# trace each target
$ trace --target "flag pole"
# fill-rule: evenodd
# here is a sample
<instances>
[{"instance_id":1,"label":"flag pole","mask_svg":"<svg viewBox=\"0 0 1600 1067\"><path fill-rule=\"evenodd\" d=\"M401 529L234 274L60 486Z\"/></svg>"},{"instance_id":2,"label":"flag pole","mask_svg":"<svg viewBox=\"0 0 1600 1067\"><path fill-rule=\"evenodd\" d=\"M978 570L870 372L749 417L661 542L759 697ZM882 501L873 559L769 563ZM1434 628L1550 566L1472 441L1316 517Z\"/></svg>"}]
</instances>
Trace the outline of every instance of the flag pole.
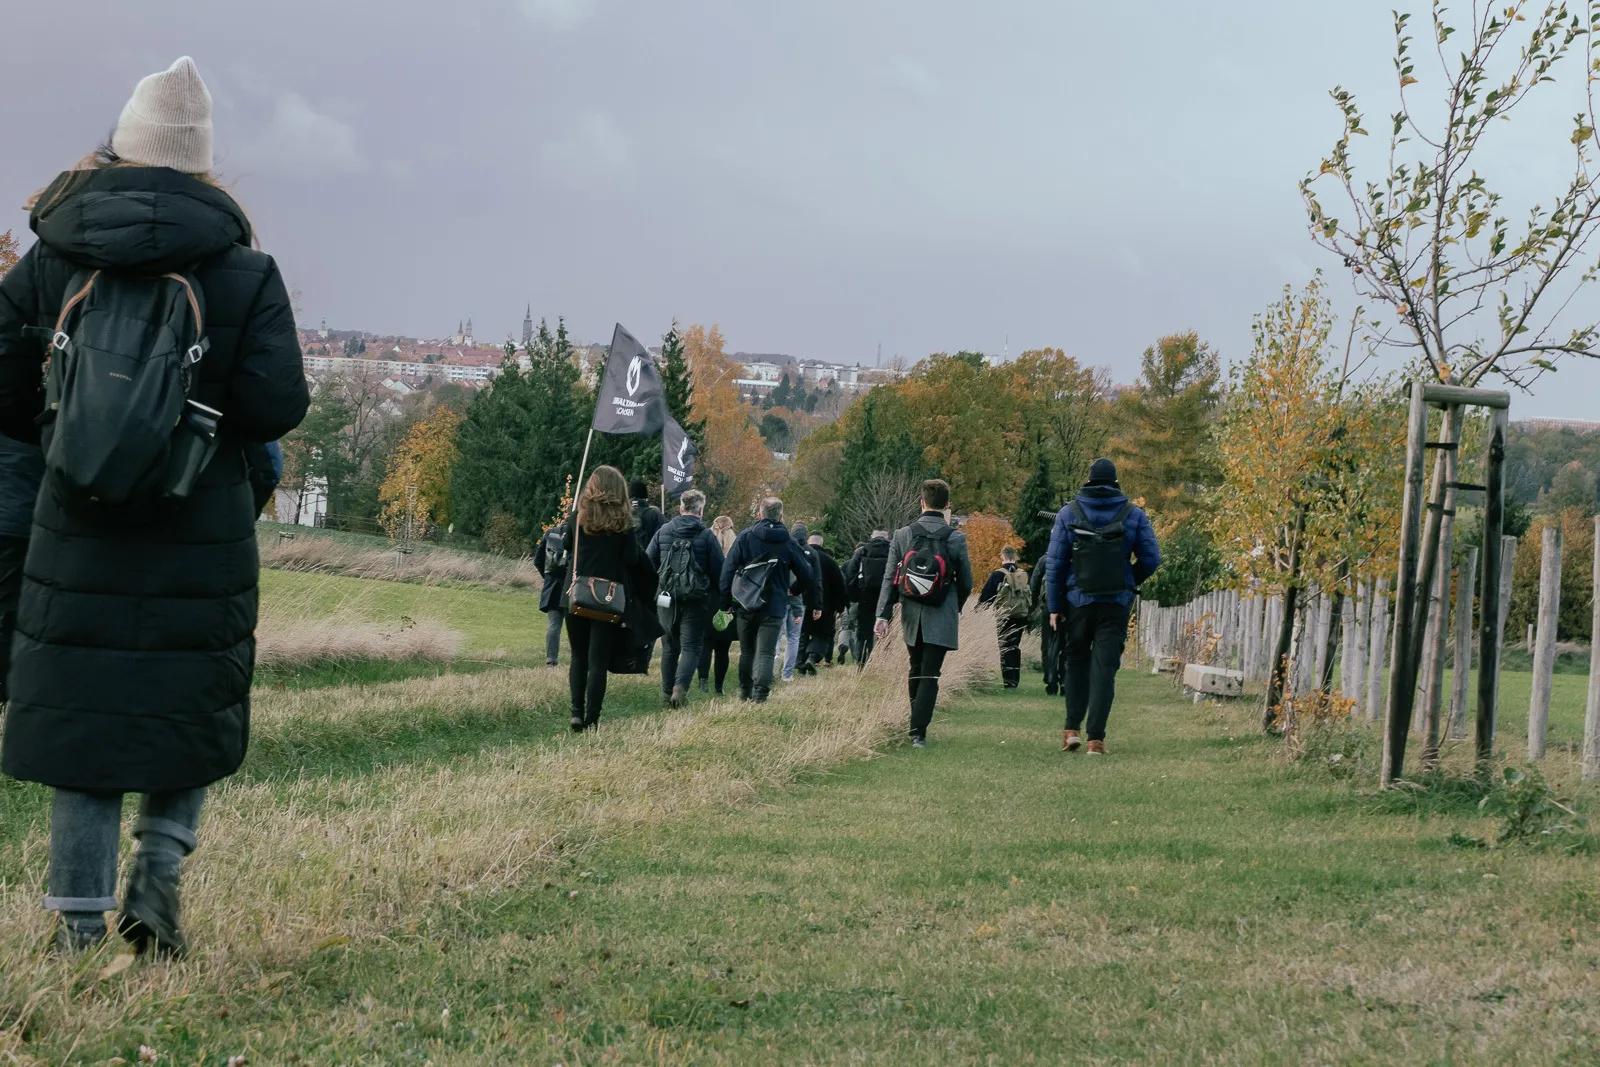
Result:
<instances>
[{"instance_id":1,"label":"flag pole","mask_svg":"<svg viewBox=\"0 0 1600 1067\"><path fill-rule=\"evenodd\" d=\"M578 497L582 493L583 483L583 476L585 472L592 442L595 431L591 424L586 440L574 492L574 508Z\"/></svg>"}]
</instances>

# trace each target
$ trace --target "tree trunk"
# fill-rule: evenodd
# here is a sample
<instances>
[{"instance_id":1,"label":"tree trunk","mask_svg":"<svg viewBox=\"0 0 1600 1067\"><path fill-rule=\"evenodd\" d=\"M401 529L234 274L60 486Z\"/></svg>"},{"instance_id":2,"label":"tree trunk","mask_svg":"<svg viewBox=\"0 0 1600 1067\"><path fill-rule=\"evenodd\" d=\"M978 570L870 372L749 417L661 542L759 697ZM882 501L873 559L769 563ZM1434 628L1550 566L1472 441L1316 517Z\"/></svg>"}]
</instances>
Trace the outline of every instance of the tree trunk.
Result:
<instances>
[{"instance_id":1,"label":"tree trunk","mask_svg":"<svg viewBox=\"0 0 1600 1067\"><path fill-rule=\"evenodd\" d=\"M1528 727L1528 760L1533 761L1541 759L1545 752L1552 679L1555 662L1559 607L1562 538L1559 526L1548 526L1543 533L1538 615Z\"/></svg>"},{"instance_id":2,"label":"tree trunk","mask_svg":"<svg viewBox=\"0 0 1600 1067\"><path fill-rule=\"evenodd\" d=\"M1583 780L1590 781L1600 779L1600 517L1596 517L1595 524L1593 571L1593 605L1590 641L1591 645L1591 659L1588 686L1581 770Z\"/></svg>"},{"instance_id":3,"label":"tree trunk","mask_svg":"<svg viewBox=\"0 0 1600 1067\"><path fill-rule=\"evenodd\" d=\"M1288 576L1283 601L1283 611L1278 623L1276 639L1273 643L1273 659L1269 665L1268 682L1264 700L1263 719L1263 730L1271 731L1278 717L1278 709L1283 700L1296 611L1300 566L1300 546L1307 520L1306 507L1302 505L1297 508L1295 524L1291 539Z\"/></svg>"}]
</instances>

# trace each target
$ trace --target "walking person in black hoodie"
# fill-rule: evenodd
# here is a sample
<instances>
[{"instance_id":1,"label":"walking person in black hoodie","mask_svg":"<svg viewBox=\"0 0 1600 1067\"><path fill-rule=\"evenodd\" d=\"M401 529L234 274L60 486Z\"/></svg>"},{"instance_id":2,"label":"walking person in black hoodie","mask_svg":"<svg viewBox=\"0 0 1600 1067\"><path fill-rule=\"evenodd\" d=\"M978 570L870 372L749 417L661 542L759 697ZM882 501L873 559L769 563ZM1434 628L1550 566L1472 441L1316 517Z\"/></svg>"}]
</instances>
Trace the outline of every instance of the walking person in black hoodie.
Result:
<instances>
[{"instance_id":1,"label":"walking person in black hoodie","mask_svg":"<svg viewBox=\"0 0 1600 1067\"><path fill-rule=\"evenodd\" d=\"M701 658L709 626L714 584L720 581L724 557L717 537L703 522L706 494L691 488L680 497L680 514L659 529L647 550L647 558L658 574L658 611L663 631L662 689L664 698L671 707L682 707Z\"/></svg>"},{"instance_id":2,"label":"walking person in black hoodie","mask_svg":"<svg viewBox=\"0 0 1600 1067\"><path fill-rule=\"evenodd\" d=\"M561 634L564 627L564 615L561 605L562 584L566 574L565 524L557 523L544 532L535 551L533 562L542 579L539 607L547 616L545 643L546 666L557 666Z\"/></svg>"},{"instance_id":3,"label":"walking person in black hoodie","mask_svg":"<svg viewBox=\"0 0 1600 1067\"><path fill-rule=\"evenodd\" d=\"M739 534L725 560L721 578L721 592L725 601L734 598L736 580L759 582L759 597L748 604L735 604L740 650L739 678L741 699L764 703L771 691L778 634L789 609L790 588L807 595L816 581L802 548L794 542L783 522L783 504L779 498L767 498L762 505L762 518Z\"/></svg>"},{"instance_id":4,"label":"walking person in black hoodie","mask_svg":"<svg viewBox=\"0 0 1600 1067\"><path fill-rule=\"evenodd\" d=\"M855 629L857 663L858 669L865 666L875 646L875 621L885 573L889 566L890 538L886 530L874 530L869 541L857 549L849 561L844 572L849 596L856 606Z\"/></svg>"},{"instance_id":5,"label":"walking person in black hoodie","mask_svg":"<svg viewBox=\"0 0 1600 1067\"><path fill-rule=\"evenodd\" d=\"M580 494L574 517L567 522L565 541L569 546L568 576L563 586L561 603L565 616L570 653L569 684L571 703L570 729L577 732L596 728L603 707L612 657L621 643L629 639L652 640L661 633L655 607L656 577L636 539L625 479L615 467L601 466L592 473ZM604 597L615 597L620 586L620 617L602 617L595 604L616 613L617 603Z\"/></svg>"},{"instance_id":6,"label":"walking person in black hoodie","mask_svg":"<svg viewBox=\"0 0 1600 1067\"><path fill-rule=\"evenodd\" d=\"M666 521L662 511L651 502L647 485L644 480L635 478L629 485L629 503L633 524L641 551L645 550L653 540L656 534Z\"/></svg>"},{"instance_id":7,"label":"walking person in black hoodie","mask_svg":"<svg viewBox=\"0 0 1600 1067\"><path fill-rule=\"evenodd\" d=\"M720 593L712 598L710 620L699 670L701 692L707 691L714 682L715 694L722 697L729 667L731 646L737 638L737 627L732 613L723 606ZM737 535L731 519L725 515L718 515L710 527L724 558L731 550ZM713 577L720 587L720 573Z\"/></svg>"},{"instance_id":8,"label":"walking person in black hoodie","mask_svg":"<svg viewBox=\"0 0 1600 1067\"><path fill-rule=\"evenodd\" d=\"M211 98L192 61L187 57L140 82L106 145L35 198L30 222L39 240L0 284L0 430L37 440L44 333L92 325L61 313L70 299L103 283L107 294L128 293L161 279L197 290L193 317L209 346L199 353L191 396L219 414L215 450L185 497L141 497L127 506L76 503L56 476L47 474L33 517L13 646L10 701L1 760L5 774L54 787L46 907L59 915L54 945L62 951L90 949L106 936L105 913L113 910L123 794L143 794L133 834L139 844L121 901L117 930L140 950L180 956L187 946L179 925L179 874L182 861L195 847L205 788L237 771L247 747L259 566L246 447L277 440L301 422L309 400L288 292L272 258L255 249L247 215L212 179ZM138 319L107 319L93 327L140 331ZM87 358L69 338L51 359ZM50 462L70 463L65 432L52 431L64 450Z\"/></svg>"},{"instance_id":9,"label":"walking person in black hoodie","mask_svg":"<svg viewBox=\"0 0 1600 1067\"><path fill-rule=\"evenodd\" d=\"M831 664L838 616L846 607L846 589L841 569L824 547L824 537L820 534L809 534L808 544L818 578L820 610L814 608L808 612L802 627L802 662L797 669L801 674L816 675L818 664L826 660Z\"/></svg>"}]
</instances>

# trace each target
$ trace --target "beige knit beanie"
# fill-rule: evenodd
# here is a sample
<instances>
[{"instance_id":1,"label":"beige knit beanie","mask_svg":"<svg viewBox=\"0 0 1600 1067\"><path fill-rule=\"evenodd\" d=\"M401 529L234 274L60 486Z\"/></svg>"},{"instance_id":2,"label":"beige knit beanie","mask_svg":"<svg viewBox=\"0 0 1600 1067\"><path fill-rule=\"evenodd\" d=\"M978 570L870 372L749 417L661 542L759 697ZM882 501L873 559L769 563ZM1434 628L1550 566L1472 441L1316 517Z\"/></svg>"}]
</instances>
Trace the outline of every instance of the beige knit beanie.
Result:
<instances>
[{"instance_id":1,"label":"beige knit beanie","mask_svg":"<svg viewBox=\"0 0 1600 1067\"><path fill-rule=\"evenodd\" d=\"M125 161L146 166L165 167L192 174L210 173L213 165L212 99L190 56L180 57L168 70L142 78L124 108L112 137L112 149Z\"/></svg>"}]
</instances>

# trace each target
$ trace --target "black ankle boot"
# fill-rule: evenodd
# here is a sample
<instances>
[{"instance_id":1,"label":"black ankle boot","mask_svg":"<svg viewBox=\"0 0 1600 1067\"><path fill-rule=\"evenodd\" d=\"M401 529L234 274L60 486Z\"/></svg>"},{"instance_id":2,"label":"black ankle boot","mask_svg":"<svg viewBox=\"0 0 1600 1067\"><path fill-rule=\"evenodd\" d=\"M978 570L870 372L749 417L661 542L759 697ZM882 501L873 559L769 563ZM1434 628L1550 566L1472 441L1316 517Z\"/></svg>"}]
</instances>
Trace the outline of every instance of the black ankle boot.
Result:
<instances>
[{"instance_id":1,"label":"black ankle boot","mask_svg":"<svg viewBox=\"0 0 1600 1067\"><path fill-rule=\"evenodd\" d=\"M575 708L571 710L570 721L570 728L572 732L577 733L582 732L585 727L585 721L583 712Z\"/></svg>"},{"instance_id":2,"label":"black ankle boot","mask_svg":"<svg viewBox=\"0 0 1600 1067\"><path fill-rule=\"evenodd\" d=\"M135 857L123 898L123 907L118 919L118 932L141 954L150 951L159 956L176 959L186 955L187 945L179 926L179 865L175 858L162 855L154 856L141 850Z\"/></svg>"}]
</instances>

